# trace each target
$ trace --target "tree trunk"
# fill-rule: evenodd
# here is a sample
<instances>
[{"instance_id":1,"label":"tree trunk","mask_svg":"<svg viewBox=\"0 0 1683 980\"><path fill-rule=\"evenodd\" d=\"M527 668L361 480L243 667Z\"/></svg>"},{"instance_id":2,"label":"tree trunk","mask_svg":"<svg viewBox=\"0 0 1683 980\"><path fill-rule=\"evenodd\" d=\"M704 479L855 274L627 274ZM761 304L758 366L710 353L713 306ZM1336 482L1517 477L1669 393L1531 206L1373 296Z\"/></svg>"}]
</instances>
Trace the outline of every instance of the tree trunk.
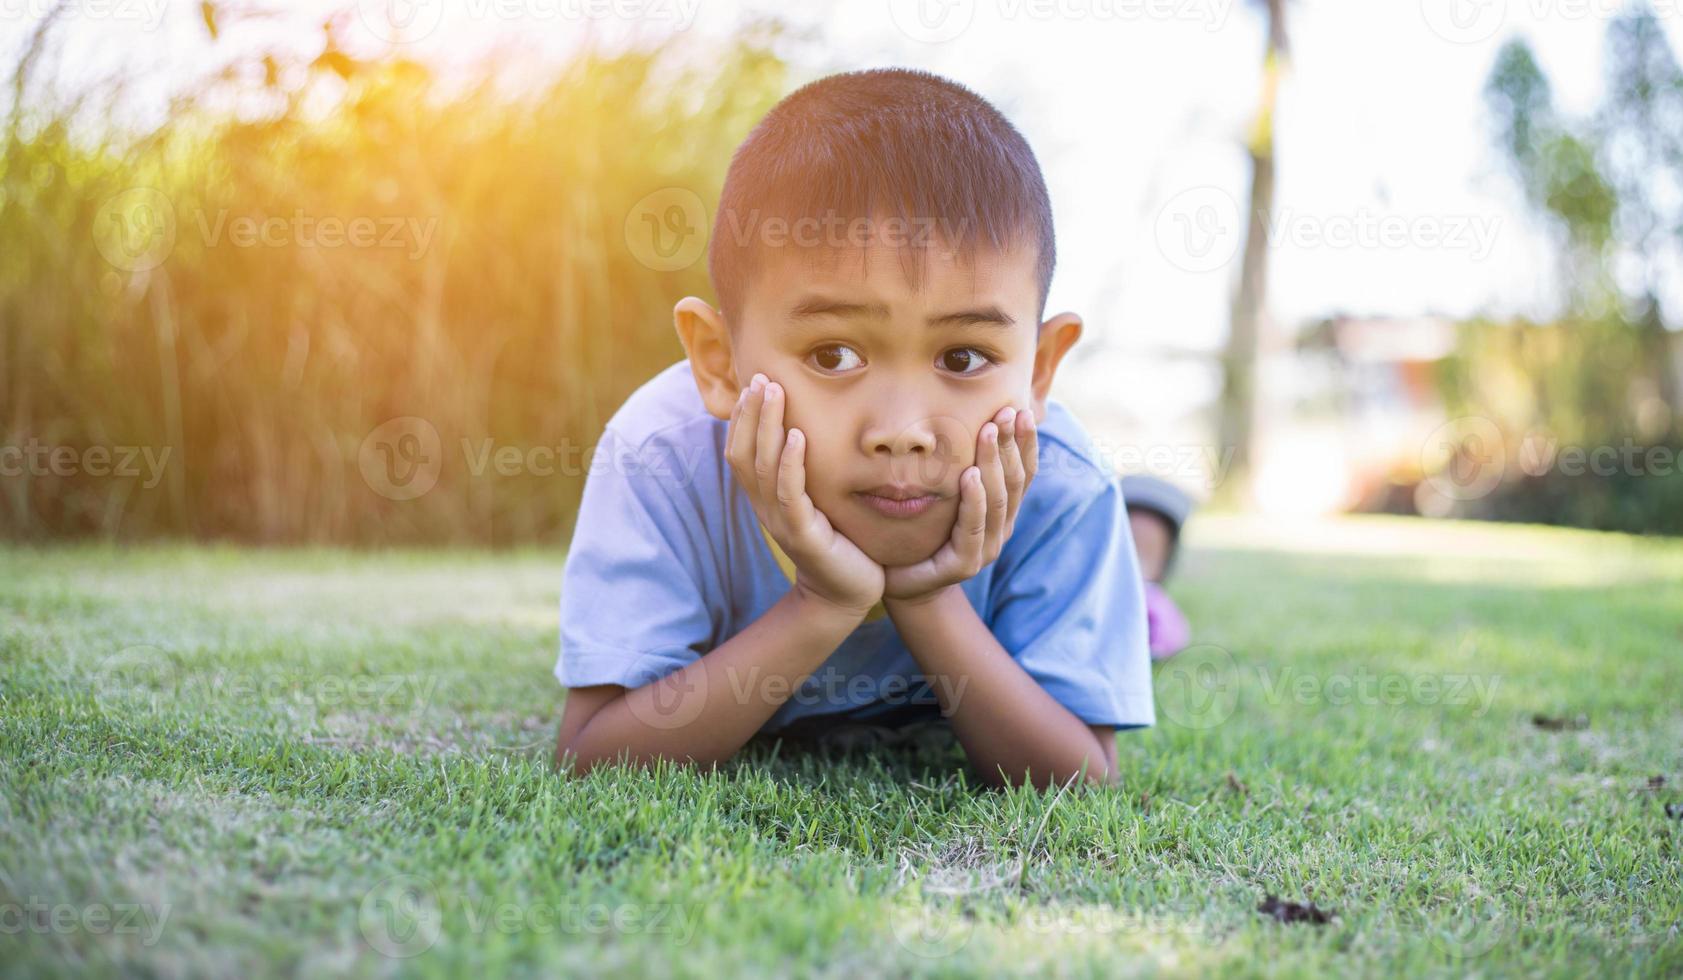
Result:
<instances>
[{"instance_id":1,"label":"tree trunk","mask_svg":"<svg viewBox=\"0 0 1683 980\"><path fill-rule=\"evenodd\" d=\"M1278 87L1288 51L1283 0L1266 0L1268 36L1258 113L1247 146L1252 165L1246 237L1238 286L1231 309L1229 338L1222 361L1223 383L1219 407L1219 448L1233 452L1230 473L1233 488L1242 498L1248 489L1254 452L1255 426L1258 403L1256 379L1260 329L1267 301L1268 240L1267 223L1272 212L1275 187L1274 124Z\"/></svg>"}]
</instances>

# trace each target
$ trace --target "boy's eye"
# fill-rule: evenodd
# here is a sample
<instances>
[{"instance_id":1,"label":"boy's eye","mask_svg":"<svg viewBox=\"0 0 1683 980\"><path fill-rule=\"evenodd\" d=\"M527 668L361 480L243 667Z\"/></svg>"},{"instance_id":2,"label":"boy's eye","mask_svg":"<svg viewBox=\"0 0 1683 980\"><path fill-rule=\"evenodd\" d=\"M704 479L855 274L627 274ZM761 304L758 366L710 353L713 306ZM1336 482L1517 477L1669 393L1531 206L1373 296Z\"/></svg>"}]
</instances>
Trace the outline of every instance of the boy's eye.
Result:
<instances>
[{"instance_id":1,"label":"boy's eye","mask_svg":"<svg viewBox=\"0 0 1683 980\"><path fill-rule=\"evenodd\" d=\"M953 348L940 356L941 365L946 369L958 374L975 374L991 363L991 359L976 348Z\"/></svg>"},{"instance_id":2,"label":"boy's eye","mask_svg":"<svg viewBox=\"0 0 1683 980\"><path fill-rule=\"evenodd\" d=\"M829 344L815 349L810 356L822 371L847 371L864 363L858 353L848 346L840 344Z\"/></svg>"}]
</instances>

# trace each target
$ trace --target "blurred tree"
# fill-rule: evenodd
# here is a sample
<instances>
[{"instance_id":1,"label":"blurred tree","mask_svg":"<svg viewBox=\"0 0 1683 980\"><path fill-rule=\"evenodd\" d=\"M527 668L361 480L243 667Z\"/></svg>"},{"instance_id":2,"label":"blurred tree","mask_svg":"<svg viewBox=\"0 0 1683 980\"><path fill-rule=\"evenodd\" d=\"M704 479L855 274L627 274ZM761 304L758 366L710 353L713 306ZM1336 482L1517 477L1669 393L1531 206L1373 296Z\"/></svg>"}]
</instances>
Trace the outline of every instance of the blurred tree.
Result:
<instances>
[{"instance_id":1,"label":"blurred tree","mask_svg":"<svg viewBox=\"0 0 1683 980\"><path fill-rule=\"evenodd\" d=\"M1452 411L1496 421L1506 440L1507 475L1489 495L1457 506L1466 515L1647 532L1683 533L1683 472L1664 461L1675 458L1681 435L1675 332L1668 329L1665 301L1683 254L1683 74L1652 9L1639 4L1616 15L1606 30L1606 95L1600 109L1588 118L1569 119L1557 109L1547 80L1527 43L1516 38L1502 48L1483 89L1494 141L1527 202L1558 234L1559 277L1566 309L1556 323L1467 323L1457 355L1444 363L1440 380ZM1556 464L1563 447L1622 453L1620 465L1587 474Z\"/></svg>"},{"instance_id":2,"label":"blurred tree","mask_svg":"<svg viewBox=\"0 0 1683 980\"><path fill-rule=\"evenodd\" d=\"M1497 145L1512 168L1531 207L1552 219L1562 234L1561 273L1573 319L1621 323L1639 333L1646 352L1646 382L1667 408L1660 428L1643 434L1654 439L1676 431L1677 380L1669 367L1670 340L1661 303L1661 285L1667 268L1674 268L1683 231L1683 75L1653 12L1644 5L1625 11L1612 21L1607 32L1608 94L1604 105L1592 120L1564 120L1554 109L1550 88L1526 42L1515 38L1502 49L1484 89ZM1584 376L1583 384L1606 388L1606 399L1624 401L1626 379Z\"/></svg>"},{"instance_id":3,"label":"blurred tree","mask_svg":"<svg viewBox=\"0 0 1683 980\"><path fill-rule=\"evenodd\" d=\"M1256 403L1256 368L1260 328L1267 301L1268 238L1267 219L1272 212L1275 187L1275 118L1280 79L1287 66L1289 52L1285 16L1285 0L1256 0L1265 12L1267 36L1257 112L1246 142L1252 177L1246 213L1247 228L1239 282L1230 313L1230 332L1222 361L1223 381L1219 404L1218 443L1233 454L1228 484L1242 494L1248 483L1254 448Z\"/></svg>"},{"instance_id":4,"label":"blurred tree","mask_svg":"<svg viewBox=\"0 0 1683 980\"><path fill-rule=\"evenodd\" d=\"M1606 150L1607 170L1617 191L1619 232L1636 272L1638 294L1633 322L1642 336L1642 345L1658 370L1657 388L1664 403L1675 411L1667 422L1676 425L1675 410L1681 407L1676 376L1666 366L1669 342L1660 296L1661 281L1669 265L1674 271L1683 237L1683 74L1654 13L1644 6L1613 20L1607 33L1608 97L1597 122Z\"/></svg>"}]
</instances>

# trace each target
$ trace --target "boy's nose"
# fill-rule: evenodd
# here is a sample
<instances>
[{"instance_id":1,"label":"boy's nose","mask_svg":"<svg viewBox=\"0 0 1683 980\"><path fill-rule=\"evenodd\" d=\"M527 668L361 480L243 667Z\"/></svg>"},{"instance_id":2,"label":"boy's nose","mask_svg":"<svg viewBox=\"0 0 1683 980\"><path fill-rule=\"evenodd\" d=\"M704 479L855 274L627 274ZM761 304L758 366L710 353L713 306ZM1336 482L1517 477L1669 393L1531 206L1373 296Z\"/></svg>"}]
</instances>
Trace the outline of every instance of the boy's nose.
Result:
<instances>
[{"instance_id":1,"label":"boy's nose","mask_svg":"<svg viewBox=\"0 0 1683 980\"><path fill-rule=\"evenodd\" d=\"M902 456L916 454L931 455L937 449L939 438L932 419L922 419L907 423L873 427L867 434L867 451L873 455L886 454L892 456Z\"/></svg>"},{"instance_id":2,"label":"boy's nose","mask_svg":"<svg viewBox=\"0 0 1683 980\"><path fill-rule=\"evenodd\" d=\"M886 457L893 463L913 463L917 472L895 473L895 478L910 480L932 487L945 486L968 462L961 451L971 437L965 434L963 423L950 416L912 413L891 418L883 416L867 426L863 448L867 455L878 458Z\"/></svg>"}]
</instances>

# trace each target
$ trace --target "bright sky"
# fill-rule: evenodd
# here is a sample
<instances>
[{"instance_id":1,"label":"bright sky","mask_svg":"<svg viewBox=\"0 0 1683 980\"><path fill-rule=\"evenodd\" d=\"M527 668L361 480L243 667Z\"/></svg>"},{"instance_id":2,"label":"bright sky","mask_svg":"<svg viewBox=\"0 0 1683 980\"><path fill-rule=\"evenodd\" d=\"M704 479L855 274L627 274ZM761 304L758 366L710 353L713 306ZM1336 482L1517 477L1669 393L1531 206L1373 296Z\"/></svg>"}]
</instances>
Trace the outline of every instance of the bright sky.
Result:
<instances>
[{"instance_id":1,"label":"bright sky","mask_svg":"<svg viewBox=\"0 0 1683 980\"><path fill-rule=\"evenodd\" d=\"M1249 171L1240 144L1256 100L1262 44L1261 14L1249 0L857 0L823 4L709 0L428 0L410 3L365 0L351 21L353 45L385 44L387 5L414 19L406 49L437 61L466 64L495 46L510 45L536 64L566 54L589 29L610 37L674 32L724 38L755 13L793 21L799 38L790 48L806 76L889 63L943 72L996 101L1031 140L1047 176L1056 212L1060 260L1050 305L1083 313L1089 324L1084 357L1166 347L1212 350L1225 335ZM1273 253L1271 312L1287 328L1334 312L1391 314L1551 313L1559 296L1548 238L1524 212L1488 141L1480 91L1501 42L1517 33L1530 39L1564 109L1585 112L1600 98L1604 23L1622 0L1296 0L1289 4L1294 66L1281 95L1277 239ZM157 105L169 83L211 64L196 4L158 0L72 0L76 70L94 75L122 63L152 65L156 88L137 95ZM1208 366L1172 363L1129 374L1127 381L1160 420L1177 416L1211 395ZM249 27L235 41L312 44L325 13L354 4L293 0L270 22ZM0 0L0 30L14 39L45 0ZM1675 48L1683 50L1677 0L1657 0Z\"/></svg>"}]
</instances>

